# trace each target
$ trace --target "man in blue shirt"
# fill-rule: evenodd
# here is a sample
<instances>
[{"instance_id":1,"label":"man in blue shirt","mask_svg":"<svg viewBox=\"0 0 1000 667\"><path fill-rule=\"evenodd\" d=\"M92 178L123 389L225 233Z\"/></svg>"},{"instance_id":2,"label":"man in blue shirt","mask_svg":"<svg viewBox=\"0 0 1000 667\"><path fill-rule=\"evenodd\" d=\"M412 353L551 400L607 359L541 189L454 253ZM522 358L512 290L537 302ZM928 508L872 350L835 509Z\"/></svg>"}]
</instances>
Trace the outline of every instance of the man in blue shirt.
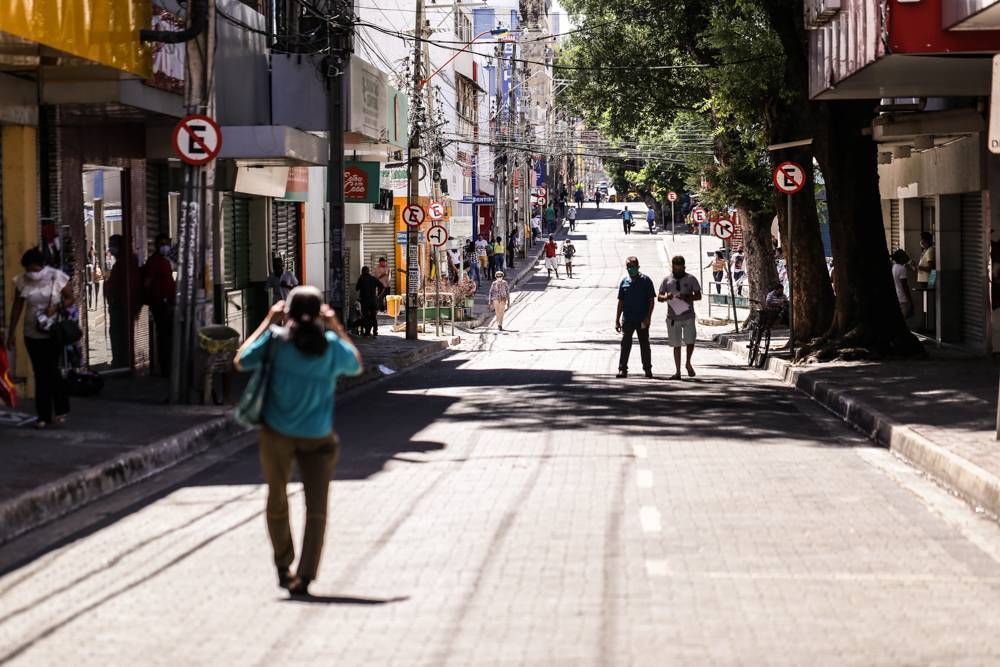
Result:
<instances>
[{"instance_id":1,"label":"man in blue shirt","mask_svg":"<svg viewBox=\"0 0 1000 667\"><path fill-rule=\"evenodd\" d=\"M647 210L646 220L651 234L655 234L655 224L656 216L654 208L650 205Z\"/></svg>"},{"instance_id":2,"label":"man in blue shirt","mask_svg":"<svg viewBox=\"0 0 1000 667\"><path fill-rule=\"evenodd\" d=\"M616 332L622 333L618 379L628 377L628 363L633 341L633 334L637 334L640 346L642 363L646 378L652 378L651 351L649 337L649 330L656 297L656 290L651 279L639 271L639 260L633 256L627 258L626 267L629 276L620 281L615 327Z\"/></svg>"},{"instance_id":3,"label":"man in blue shirt","mask_svg":"<svg viewBox=\"0 0 1000 667\"><path fill-rule=\"evenodd\" d=\"M622 212L623 228L626 235L630 234L632 223L632 213L628 207L626 206Z\"/></svg>"}]
</instances>

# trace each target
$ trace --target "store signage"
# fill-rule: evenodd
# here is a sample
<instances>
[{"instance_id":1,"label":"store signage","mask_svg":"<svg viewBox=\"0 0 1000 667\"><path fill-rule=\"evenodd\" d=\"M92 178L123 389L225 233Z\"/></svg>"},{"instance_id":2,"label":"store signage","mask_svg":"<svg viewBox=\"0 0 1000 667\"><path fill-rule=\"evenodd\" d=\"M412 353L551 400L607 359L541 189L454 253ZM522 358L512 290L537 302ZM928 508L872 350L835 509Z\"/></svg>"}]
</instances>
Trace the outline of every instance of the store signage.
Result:
<instances>
[{"instance_id":1,"label":"store signage","mask_svg":"<svg viewBox=\"0 0 1000 667\"><path fill-rule=\"evenodd\" d=\"M490 205L495 205L495 196L475 196L465 195L459 202L465 204Z\"/></svg>"},{"instance_id":2,"label":"store signage","mask_svg":"<svg viewBox=\"0 0 1000 667\"><path fill-rule=\"evenodd\" d=\"M380 174L380 166L378 162L346 161L344 168L344 198L346 203L357 203L374 204L379 202Z\"/></svg>"}]
</instances>

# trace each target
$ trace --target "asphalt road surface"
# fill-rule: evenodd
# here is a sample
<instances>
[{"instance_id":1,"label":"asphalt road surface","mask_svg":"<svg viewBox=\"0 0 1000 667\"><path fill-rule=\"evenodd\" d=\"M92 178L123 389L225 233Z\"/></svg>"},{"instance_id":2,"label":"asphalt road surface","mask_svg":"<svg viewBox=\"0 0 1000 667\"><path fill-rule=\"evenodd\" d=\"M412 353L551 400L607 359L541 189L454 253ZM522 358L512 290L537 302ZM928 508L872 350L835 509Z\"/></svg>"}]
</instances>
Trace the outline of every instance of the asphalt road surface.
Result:
<instances>
[{"instance_id":1,"label":"asphalt road surface","mask_svg":"<svg viewBox=\"0 0 1000 667\"><path fill-rule=\"evenodd\" d=\"M670 255L682 251L696 268L696 240L649 235L641 218L626 238L615 209L587 206L576 232L576 279L547 279L542 270L516 294L503 334L491 327L443 358L375 386L338 404L338 428L347 447L331 493L327 548L312 600L290 600L275 584L263 519L264 495L255 449L247 438L4 548L0 589L0 663L22 665L614 665L997 664L1000 657L1000 529L884 450L873 447L804 397L704 341L696 352L697 378L674 382L661 309L654 315L654 380L643 379L636 346L629 380L616 380L618 342L613 330L616 287L627 255L636 255L658 285ZM301 526L301 492L294 484L295 521Z\"/></svg>"}]
</instances>

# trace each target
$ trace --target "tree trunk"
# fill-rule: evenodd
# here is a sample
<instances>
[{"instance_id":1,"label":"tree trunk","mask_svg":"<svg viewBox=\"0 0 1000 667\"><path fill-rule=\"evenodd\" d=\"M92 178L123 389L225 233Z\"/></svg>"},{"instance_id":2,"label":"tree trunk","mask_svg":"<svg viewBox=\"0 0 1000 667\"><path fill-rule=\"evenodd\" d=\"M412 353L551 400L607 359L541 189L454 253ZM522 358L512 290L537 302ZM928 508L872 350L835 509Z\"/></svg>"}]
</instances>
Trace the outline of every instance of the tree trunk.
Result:
<instances>
[{"instance_id":1,"label":"tree trunk","mask_svg":"<svg viewBox=\"0 0 1000 667\"><path fill-rule=\"evenodd\" d=\"M875 101L823 102L824 122L816 137L816 154L824 171L829 199L831 240L835 259L834 274L837 296L832 325L814 355L821 360L844 354L848 348L856 348L844 356L891 355L907 356L923 354L923 347L908 329L897 302L890 271L889 256L883 229L877 165L877 147L870 135L862 132L870 129L875 111Z\"/></svg>"},{"instance_id":2,"label":"tree trunk","mask_svg":"<svg viewBox=\"0 0 1000 667\"><path fill-rule=\"evenodd\" d=\"M791 241L790 253L788 246L789 232L787 216L787 196L775 191L775 208L778 213L781 242L791 275L790 288L793 292L795 341L809 341L825 334L829 327L834 311L834 298L820 231L813 180L813 155L811 150L784 151L781 158L773 157L772 162L774 167L786 159L793 161L802 166L805 171L807 180L805 187L793 197Z\"/></svg>"},{"instance_id":3,"label":"tree trunk","mask_svg":"<svg viewBox=\"0 0 1000 667\"><path fill-rule=\"evenodd\" d=\"M742 225L745 251L744 267L747 272L750 298L764 304L768 292L778 281L773 245L771 239L771 223L773 216L772 211L750 212L744 209L738 209L737 214Z\"/></svg>"}]
</instances>

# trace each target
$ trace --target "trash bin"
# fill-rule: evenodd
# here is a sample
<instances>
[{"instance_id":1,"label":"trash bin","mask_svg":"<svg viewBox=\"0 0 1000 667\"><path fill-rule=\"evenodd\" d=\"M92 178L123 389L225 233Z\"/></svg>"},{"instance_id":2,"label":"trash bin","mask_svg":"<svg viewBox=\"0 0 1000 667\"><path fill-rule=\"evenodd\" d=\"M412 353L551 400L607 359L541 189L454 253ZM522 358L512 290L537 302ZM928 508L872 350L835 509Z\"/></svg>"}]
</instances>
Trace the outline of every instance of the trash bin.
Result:
<instances>
[{"instance_id":1,"label":"trash bin","mask_svg":"<svg viewBox=\"0 0 1000 667\"><path fill-rule=\"evenodd\" d=\"M395 318L400 314L403 297L402 295L388 295L386 298L388 315Z\"/></svg>"},{"instance_id":2,"label":"trash bin","mask_svg":"<svg viewBox=\"0 0 1000 667\"><path fill-rule=\"evenodd\" d=\"M202 401L206 403L211 400L218 405L223 404L228 397L230 386L230 374L233 369L233 356L240 343L240 334L229 326L213 325L200 328L197 335L200 358ZM215 393L215 377L218 373L222 378L222 391Z\"/></svg>"}]
</instances>

